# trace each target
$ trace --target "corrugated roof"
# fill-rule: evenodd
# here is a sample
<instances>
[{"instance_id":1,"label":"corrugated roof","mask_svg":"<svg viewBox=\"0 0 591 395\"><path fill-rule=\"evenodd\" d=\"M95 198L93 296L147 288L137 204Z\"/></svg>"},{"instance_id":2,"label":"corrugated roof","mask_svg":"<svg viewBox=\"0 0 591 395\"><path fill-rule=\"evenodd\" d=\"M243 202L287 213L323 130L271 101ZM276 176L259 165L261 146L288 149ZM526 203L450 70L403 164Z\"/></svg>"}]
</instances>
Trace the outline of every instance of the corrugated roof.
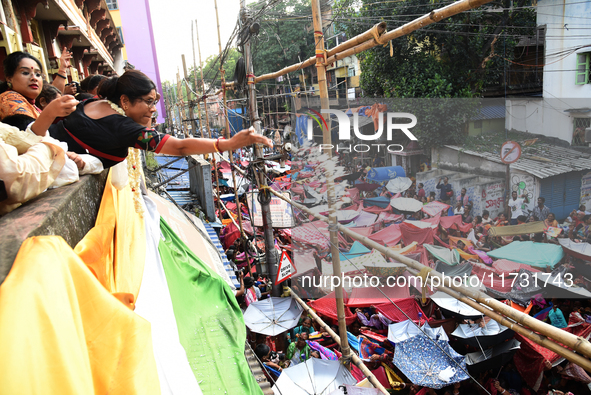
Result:
<instances>
[{"instance_id":1,"label":"corrugated roof","mask_svg":"<svg viewBox=\"0 0 591 395\"><path fill-rule=\"evenodd\" d=\"M522 147L523 151L520 159L516 162L510 165L510 169L523 171L534 176L542 179L575 171L591 170L591 154L584 153L574 150L557 146L542 143L527 147ZM464 150L460 147L451 145L446 145L447 148L453 149L471 155L478 156L497 163L502 163L499 152L479 152L468 150Z\"/></svg>"},{"instance_id":2,"label":"corrugated roof","mask_svg":"<svg viewBox=\"0 0 591 395\"><path fill-rule=\"evenodd\" d=\"M496 106L484 106L479 109L479 114L471 118L472 121L477 120L496 119L500 119L505 118L505 105L498 105Z\"/></svg>"}]
</instances>

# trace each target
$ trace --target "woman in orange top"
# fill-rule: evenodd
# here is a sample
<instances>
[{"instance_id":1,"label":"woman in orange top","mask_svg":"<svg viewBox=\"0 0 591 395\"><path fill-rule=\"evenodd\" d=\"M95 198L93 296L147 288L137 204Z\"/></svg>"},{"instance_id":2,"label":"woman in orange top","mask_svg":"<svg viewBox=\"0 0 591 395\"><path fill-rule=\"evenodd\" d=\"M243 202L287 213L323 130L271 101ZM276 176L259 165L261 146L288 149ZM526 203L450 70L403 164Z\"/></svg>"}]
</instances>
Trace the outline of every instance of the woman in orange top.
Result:
<instances>
[{"instance_id":1,"label":"woman in orange top","mask_svg":"<svg viewBox=\"0 0 591 395\"><path fill-rule=\"evenodd\" d=\"M28 116L35 119L39 118L41 111L35 104L35 100L41 92L43 87L42 68L40 61L28 53L18 51L12 53L6 57L3 63L6 80L0 84L0 120L12 115L20 114ZM72 96L65 96L49 104L46 108L48 112L47 116L59 117L66 116L74 110L77 103ZM66 79L64 70L62 74L58 73L54 86L63 91ZM65 51L62 53L61 64L65 66L68 64L67 59L72 56ZM63 107L63 103L67 103L67 112Z\"/></svg>"}]
</instances>

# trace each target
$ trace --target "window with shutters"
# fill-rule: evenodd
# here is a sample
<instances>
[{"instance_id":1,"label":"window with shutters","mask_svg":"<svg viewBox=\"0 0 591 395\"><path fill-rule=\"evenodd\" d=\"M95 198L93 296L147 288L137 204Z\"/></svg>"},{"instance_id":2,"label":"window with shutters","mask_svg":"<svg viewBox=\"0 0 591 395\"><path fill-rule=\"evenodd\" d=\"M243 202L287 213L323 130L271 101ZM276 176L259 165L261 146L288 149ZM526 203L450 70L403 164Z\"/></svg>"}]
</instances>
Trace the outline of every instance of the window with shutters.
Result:
<instances>
[{"instance_id":1,"label":"window with shutters","mask_svg":"<svg viewBox=\"0 0 591 395\"><path fill-rule=\"evenodd\" d=\"M591 52L586 52L584 53L578 53L576 59L576 84L579 85L587 84L591 83L591 77L590 79L591 69L590 65L591 61Z\"/></svg>"},{"instance_id":2,"label":"window with shutters","mask_svg":"<svg viewBox=\"0 0 591 395\"><path fill-rule=\"evenodd\" d=\"M591 127L591 118L574 118L573 123L574 128L573 133L572 145L577 146L586 146L589 144L585 142L585 129Z\"/></svg>"}]
</instances>

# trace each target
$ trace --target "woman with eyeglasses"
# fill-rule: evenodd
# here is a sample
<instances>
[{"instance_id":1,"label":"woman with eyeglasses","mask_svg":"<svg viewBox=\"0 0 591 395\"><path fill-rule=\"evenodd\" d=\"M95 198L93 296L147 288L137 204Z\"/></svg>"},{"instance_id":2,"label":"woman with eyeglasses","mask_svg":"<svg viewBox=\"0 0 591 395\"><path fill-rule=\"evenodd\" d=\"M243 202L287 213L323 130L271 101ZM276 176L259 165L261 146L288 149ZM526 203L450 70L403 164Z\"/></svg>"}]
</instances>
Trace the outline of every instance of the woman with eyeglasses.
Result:
<instances>
[{"instance_id":1,"label":"woman with eyeglasses","mask_svg":"<svg viewBox=\"0 0 591 395\"><path fill-rule=\"evenodd\" d=\"M100 83L98 90L99 99L89 99L78 104L76 110L69 116L55 125L35 123L38 128L49 127L51 136L68 143L69 149L77 153L89 153L99 158L106 169L126 159L130 147L171 155L179 156L210 153L236 149L251 144L260 143L272 147L272 142L265 137L256 134L251 130L242 130L229 140L217 139L177 139L169 135L158 133L151 127L152 117L160 98L155 85L146 75L136 70L129 70L119 77L115 76L104 80Z\"/></svg>"},{"instance_id":2,"label":"woman with eyeglasses","mask_svg":"<svg viewBox=\"0 0 591 395\"><path fill-rule=\"evenodd\" d=\"M41 118L53 121L56 117L68 116L75 108L77 101L71 96L65 96L54 101L47 106L43 112L35 105L35 101L42 91L43 83L40 60L27 53L18 51L8 55L3 62L5 81L0 83L0 120L13 115L26 115L34 119ZM65 84L65 71L60 71L53 85L62 92ZM65 49L60 60L65 69L71 56Z\"/></svg>"}]
</instances>

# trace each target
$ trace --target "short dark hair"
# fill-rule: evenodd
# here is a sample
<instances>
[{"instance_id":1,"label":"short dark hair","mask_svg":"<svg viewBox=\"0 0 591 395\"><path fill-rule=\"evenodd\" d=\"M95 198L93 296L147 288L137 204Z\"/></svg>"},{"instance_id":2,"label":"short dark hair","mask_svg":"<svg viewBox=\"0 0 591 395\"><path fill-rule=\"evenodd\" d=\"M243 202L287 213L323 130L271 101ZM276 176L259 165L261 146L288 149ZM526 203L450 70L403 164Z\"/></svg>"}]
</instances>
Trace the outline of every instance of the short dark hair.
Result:
<instances>
[{"instance_id":1,"label":"short dark hair","mask_svg":"<svg viewBox=\"0 0 591 395\"><path fill-rule=\"evenodd\" d=\"M254 351L256 356L262 361L262 359L268 355L270 351L270 347L268 345L264 344L258 344L255 348L255 350Z\"/></svg>"},{"instance_id":2,"label":"short dark hair","mask_svg":"<svg viewBox=\"0 0 591 395\"><path fill-rule=\"evenodd\" d=\"M489 215L490 215L489 211L487 210L483 210L482 215L482 216Z\"/></svg>"},{"instance_id":3,"label":"short dark hair","mask_svg":"<svg viewBox=\"0 0 591 395\"><path fill-rule=\"evenodd\" d=\"M42 69L42 65L39 59L28 53L20 51L15 51L10 54L5 58L3 62L3 66L5 78L12 77L18 68L20 63L23 59L31 59L35 61L39 67L39 69ZM8 85L5 81L0 84L0 94L8 90Z\"/></svg>"},{"instance_id":4,"label":"short dark hair","mask_svg":"<svg viewBox=\"0 0 591 395\"><path fill-rule=\"evenodd\" d=\"M543 197L539 197L537 198L543 202L541 203L545 203L545 198Z\"/></svg>"},{"instance_id":5,"label":"short dark hair","mask_svg":"<svg viewBox=\"0 0 591 395\"><path fill-rule=\"evenodd\" d=\"M101 82L108 77L99 74L95 74L87 77L80 83L80 87L83 92L88 92L98 87Z\"/></svg>"},{"instance_id":6,"label":"short dark hair","mask_svg":"<svg viewBox=\"0 0 591 395\"><path fill-rule=\"evenodd\" d=\"M45 98L46 103L49 103L54 100L60 95L60 97L62 93L59 89L52 85L44 83L43 87L39 95L35 100L35 104L39 107L41 107L40 102L41 98Z\"/></svg>"},{"instance_id":7,"label":"short dark hair","mask_svg":"<svg viewBox=\"0 0 591 395\"><path fill-rule=\"evenodd\" d=\"M126 95L130 101L134 102L143 96L149 94L151 91L156 89L154 82L143 73L136 70L129 70L120 76L115 76L102 80L99 86L97 94L101 97L107 99L116 104L120 104L121 95Z\"/></svg>"},{"instance_id":8,"label":"short dark hair","mask_svg":"<svg viewBox=\"0 0 591 395\"><path fill-rule=\"evenodd\" d=\"M522 222L526 222L527 218L525 215L521 215L517 217L517 221Z\"/></svg>"}]
</instances>

